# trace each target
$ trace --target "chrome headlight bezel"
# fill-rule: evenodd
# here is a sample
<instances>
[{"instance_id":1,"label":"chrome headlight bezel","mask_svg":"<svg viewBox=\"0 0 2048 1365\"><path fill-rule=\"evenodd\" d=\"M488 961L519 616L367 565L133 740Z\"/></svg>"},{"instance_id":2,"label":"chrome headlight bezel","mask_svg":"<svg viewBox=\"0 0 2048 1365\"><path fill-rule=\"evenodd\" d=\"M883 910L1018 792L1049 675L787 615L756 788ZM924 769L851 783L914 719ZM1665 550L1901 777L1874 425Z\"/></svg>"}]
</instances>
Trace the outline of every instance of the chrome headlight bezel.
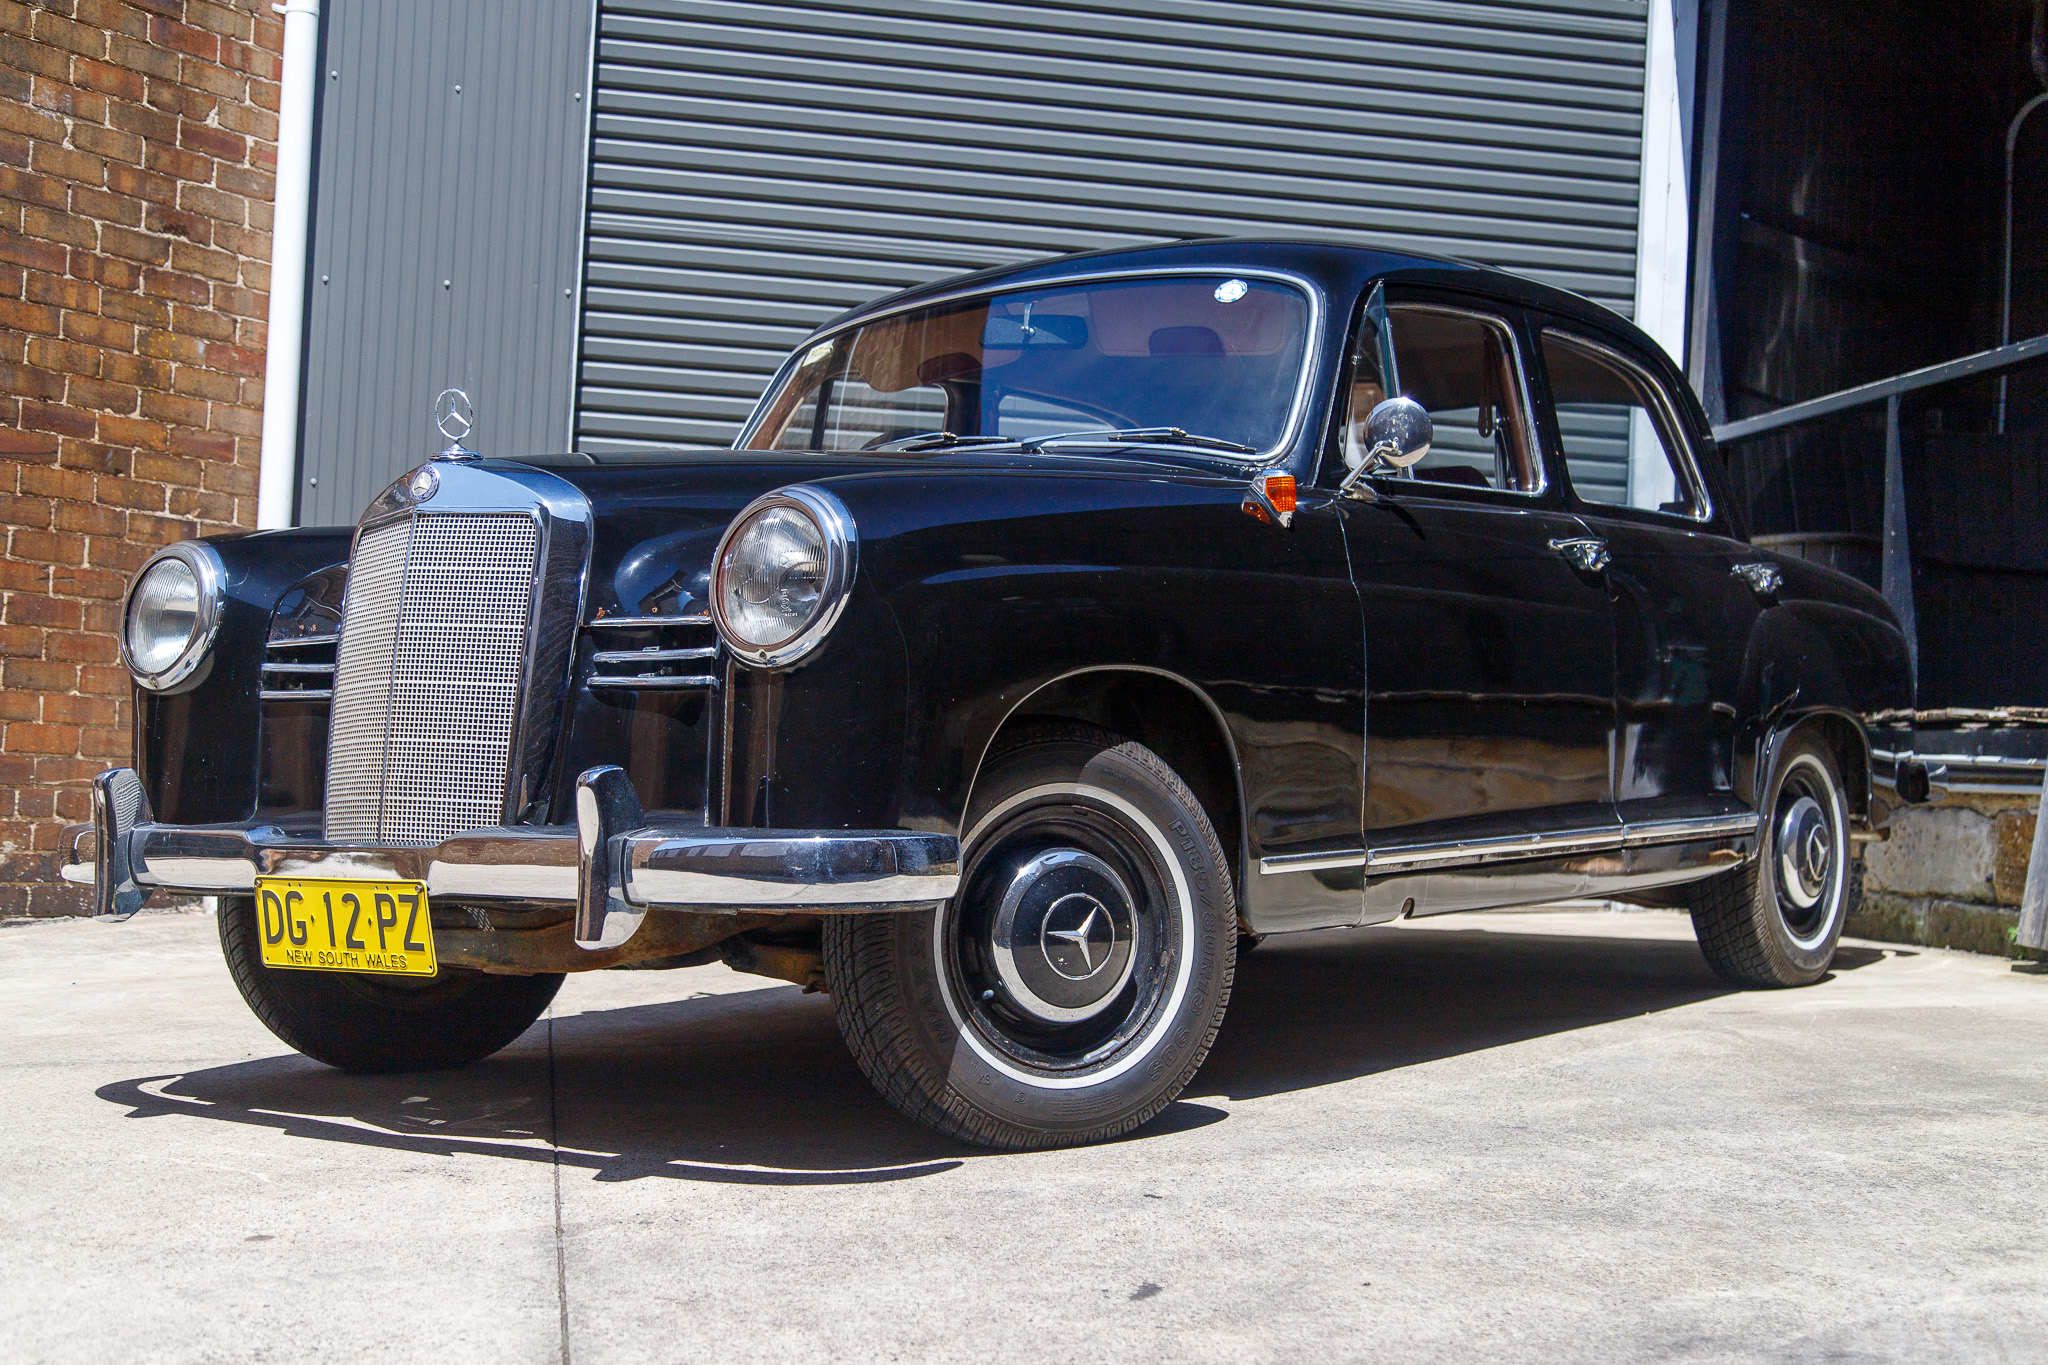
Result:
<instances>
[{"instance_id":1,"label":"chrome headlight bezel","mask_svg":"<svg viewBox=\"0 0 2048 1365\"><path fill-rule=\"evenodd\" d=\"M730 523L713 553L710 589L710 612L721 640L735 657L751 665L773 668L790 666L815 649L836 625L849 597L857 560L858 540L854 518L835 495L811 485L790 485L765 494L747 505ZM743 637L731 624L725 610L725 578L728 556L747 527L760 515L776 508L791 509L807 517L818 531L825 550L825 563L817 607L795 633L780 641L757 642Z\"/></svg>"},{"instance_id":2,"label":"chrome headlight bezel","mask_svg":"<svg viewBox=\"0 0 2048 1365\"><path fill-rule=\"evenodd\" d=\"M135 574L124 596L118 638L120 656L138 685L152 692L167 692L188 681L209 656L221 624L225 595L225 568L215 549L197 540L176 543L152 556ZM133 612L138 591L153 571L170 559L181 562L194 578L196 597L193 627L183 647L167 666L153 671L141 667L131 647Z\"/></svg>"}]
</instances>

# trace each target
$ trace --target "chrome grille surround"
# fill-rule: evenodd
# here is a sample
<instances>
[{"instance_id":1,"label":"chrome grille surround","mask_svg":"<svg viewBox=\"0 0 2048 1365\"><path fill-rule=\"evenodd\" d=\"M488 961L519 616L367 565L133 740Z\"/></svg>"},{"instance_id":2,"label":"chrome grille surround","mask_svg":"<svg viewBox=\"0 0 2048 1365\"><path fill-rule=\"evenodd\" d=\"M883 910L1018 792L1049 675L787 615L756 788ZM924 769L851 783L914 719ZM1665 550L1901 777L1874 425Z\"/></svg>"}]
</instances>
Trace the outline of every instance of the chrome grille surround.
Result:
<instances>
[{"instance_id":1,"label":"chrome grille surround","mask_svg":"<svg viewBox=\"0 0 2048 1365\"><path fill-rule=\"evenodd\" d=\"M332 842L404 847L428 846L456 833L514 823L546 810L544 772L568 679L568 643L579 618L589 539L589 507L580 493L561 479L528 468L437 463L442 485L432 507L410 507L401 478L365 513L350 566L333 689L327 777L326 836Z\"/></svg>"}]
</instances>

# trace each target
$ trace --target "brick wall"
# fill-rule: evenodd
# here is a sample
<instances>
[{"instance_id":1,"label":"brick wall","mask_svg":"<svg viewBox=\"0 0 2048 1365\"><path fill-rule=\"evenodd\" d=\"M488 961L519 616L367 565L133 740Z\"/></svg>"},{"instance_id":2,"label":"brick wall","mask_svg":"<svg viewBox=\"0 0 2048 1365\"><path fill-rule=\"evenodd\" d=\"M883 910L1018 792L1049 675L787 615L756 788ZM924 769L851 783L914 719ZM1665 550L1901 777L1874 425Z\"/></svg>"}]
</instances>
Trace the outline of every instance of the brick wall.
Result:
<instances>
[{"instance_id":1,"label":"brick wall","mask_svg":"<svg viewBox=\"0 0 2048 1365\"><path fill-rule=\"evenodd\" d=\"M130 754L131 685L114 642L121 595L131 573L158 545L254 524L281 26L265 0L0 0L0 564L0 915L78 913L84 894L55 880L61 826L89 817L85 779Z\"/></svg>"}]
</instances>

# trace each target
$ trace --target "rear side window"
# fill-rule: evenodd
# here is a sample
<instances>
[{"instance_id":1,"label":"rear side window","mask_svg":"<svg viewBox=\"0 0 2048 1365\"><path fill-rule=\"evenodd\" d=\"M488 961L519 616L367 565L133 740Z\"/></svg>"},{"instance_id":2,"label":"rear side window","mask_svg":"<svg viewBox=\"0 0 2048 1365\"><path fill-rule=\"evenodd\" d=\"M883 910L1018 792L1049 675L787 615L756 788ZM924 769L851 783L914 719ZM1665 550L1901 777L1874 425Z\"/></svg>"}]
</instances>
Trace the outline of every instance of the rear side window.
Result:
<instances>
[{"instance_id":1,"label":"rear side window","mask_svg":"<svg viewBox=\"0 0 2048 1365\"><path fill-rule=\"evenodd\" d=\"M1701 519L1708 515L1704 494L1673 425L1673 418L1652 377L1605 345L1548 329L1542 334L1542 348L1564 456L1574 493L1585 502L1646 510Z\"/></svg>"}]
</instances>

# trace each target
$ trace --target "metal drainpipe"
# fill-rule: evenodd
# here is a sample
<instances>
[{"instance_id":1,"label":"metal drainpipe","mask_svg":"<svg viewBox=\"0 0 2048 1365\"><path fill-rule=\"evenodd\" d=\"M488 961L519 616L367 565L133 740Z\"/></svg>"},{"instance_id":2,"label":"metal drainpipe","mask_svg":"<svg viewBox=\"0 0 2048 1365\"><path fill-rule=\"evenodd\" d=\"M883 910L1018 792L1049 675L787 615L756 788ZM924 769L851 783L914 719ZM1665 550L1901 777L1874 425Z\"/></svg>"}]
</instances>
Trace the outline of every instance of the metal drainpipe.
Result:
<instances>
[{"instance_id":1,"label":"metal drainpipe","mask_svg":"<svg viewBox=\"0 0 2048 1365\"><path fill-rule=\"evenodd\" d=\"M298 474L297 442L306 300L306 284L313 147L313 117L317 77L319 0L286 0L270 7L284 18L267 345L257 515L259 530L290 526Z\"/></svg>"}]
</instances>

